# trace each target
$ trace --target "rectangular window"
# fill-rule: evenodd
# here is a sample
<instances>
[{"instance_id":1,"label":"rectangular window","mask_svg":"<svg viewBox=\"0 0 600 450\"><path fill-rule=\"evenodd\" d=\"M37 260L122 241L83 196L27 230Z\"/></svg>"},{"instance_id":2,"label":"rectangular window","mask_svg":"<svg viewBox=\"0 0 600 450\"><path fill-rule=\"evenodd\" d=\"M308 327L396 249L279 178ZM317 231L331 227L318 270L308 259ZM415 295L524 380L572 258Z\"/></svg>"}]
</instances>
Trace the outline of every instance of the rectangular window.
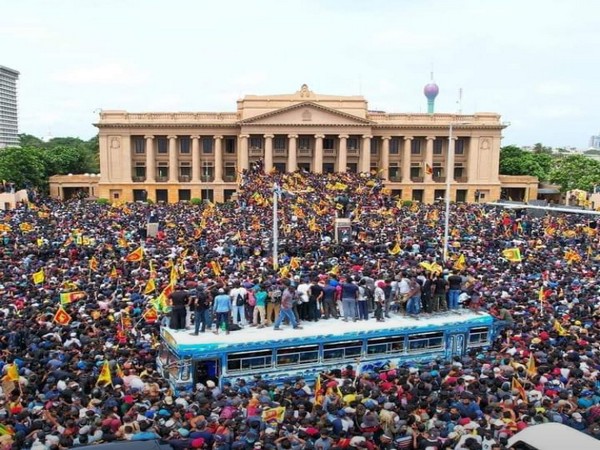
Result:
<instances>
[{"instance_id":1,"label":"rectangular window","mask_svg":"<svg viewBox=\"0 0 600 450\"><path fill-rule=\"evenodd\" d=\"M134 137L133 139L133 143L134 153L137 154L143 154L145 153L145 149L146 143L144 138L142 137Z\"/></svg>"},{"instance_id":2,"label":"rectangular window","mask_svg":"<svg viewBox=\"0 0 600 450\"><path fill-rule=\"evenodd\" d=\"M299 137L298 140L298 149L310 149L310 138L306 137Z\"/></svg>"},{"instance_id":3,"label":"rectangular window","mask_svg":"<svg viewBox=\"0 0 600 450\"><path fill-rule=\"evenodd\" d=\"M180 139L179 137L180 149L180 153L183 154L189 154L191 150L191 141L189 137L181 137Z\"/></svg>"},{"instance_id":4,"label":"rectangular window","mask_svg":"<svg viewBox=\"0 0 600 450\"><path fill-rule=\"evenodd\" d=\"M157 177L159 180L168 178L169 174L169 167L167 166L161 166L157 167Z\"/></svg>"},{"instance_id":5,"label":"rectangular window","mask_svg":"<svg viewBox=\"0 0 600 450\"><path fill-rule=\"evenodd\" d=\"M411 167L410 170L410 174L411 178L417 178L421 177L421 168L419 167Z\"/></svg>"},{"instance_id":6,"label":"rectangular window","mask_svg":"<svg viewBox=\"0 0 600 450\"><path fill-rule=\"evenodd\" d=\"M210 161L204 161L202 164L201 181L206 182L210 182L214 180L214 167L212 162Z\"/></svg>"},{"instance_id":7,"label":"rectangular window","mask_svg":"<svg viewBox=\"0 0 600 450\"><path fill-rule=\"evenodd\" d=\"M437 189L435 190L434 191L434 200L437 201L441 201L445 199L445 193L446 193L445 189Z\"/></svg>"},{"instance_id":8,"label":"rectangular window","mask_svg":"<svg viewBox=\"0 0 600 450\"><path fill-rule=\"evenodd\" d=\"M400 169L396 163L393 164L390 164L390 166L388 172L388 176L390 181L396 182L400 181Z\"/></svg>"},{"instance_id":9,"label":"rectangular window","mask_svg":"<svg viewBox=\"0 0 600 450\"><path fill-rule=\"evenodd\" d=\"M358 150L359 146L358 143L358 139L353 137L351 137L347 139L347 149L350 150Z\"/></svg>"},{"instance_id":10,"label":"rectangular window","mask_svg":"<svg viewBox=\"0 0 600 450\"><path fill-rule=\"evenodd\" d=\"M457 189L456 194L456 202L466 202L467 200L467 196L468 190L464 189Z\"/></svg>"},{"instance_id":11,"label":"rectangular window","mask_svg":"<svg viewBox=\"0 0 600 450\"><path fill-rule=\"evenodd\" d=\"M335 140L332 138L324 138L323 141L323 149L326 150L333 150L335 145Z\"/></svg>"},{"instance_id":12,"label":"rectangular window","mask_svg":"<svg viewBox=\"0 0 600 450\"><path fill-rule=\"evenodd\" d=\"M134 170L135 177L140 178L145 178L146 176L146 167L142 166L136 166Z\"/></svg>"},{"instance_id":13,"label":"rectangular window","mask_svg":"<svg viewBox=\"0 0 600 450\"><path fill-rule=\"evenodd\" d=\"M250 149L263 149L263 138L261 137L251 137L249 143Z\"/></svg>"},{"instance_id":14,"label":"rectangular window","mask_svg":"<svg viewBox=\"0 0 600 450\"><path fill-rule=\"evenodd\" d=\"M157 153L160 154L167 154L168 152L168 140L164 137L161 137L157 138Z\"/></svg>"},{"instance_id":15,"label":"rectangular window","mask_svg":"<svg viewBox=\"0 0 600 450\"><path fill-rule=\"evenodd\" d=\"M275 137L273 141L273 146L274 150L285 150L286 148L286 143L287 139L283 137Z\"/></svg>"},{"instance_id":16,"label":"rectangular window","mask_svg":"<svg viewBox=\"0 0 600 450\"><path fill-rule=\"evenodd\" d=\"M211 137L206 137L202 138L202 152L205 154L212 154L213 150L213 138Z\"/></svg>"},{"instance_id":17,"label":"rectangular window","mask_svg":"<svg viewBox=\"0 0 600 450\"><path fill-rule=\"evenodd\" d=\"M180 202L183 201L190 201L191 199L191 190L189 189L179 189L178 192L178 198Z\"/></svg>"},{"instance_id":18,"label":"rectangular window","mask_svg":"<svg viewBox=\"0 0 600 450\"><path fill-rule=\"evenodd\" d=\"M443 147L443 142L442 140L438 138L433 141L433 154L436 155L442 155Z\"/></svg>"},{"instance_id":19,"label":"rectangular window","mask_svg":"<svg viewBox=\"0 0 600 450\"><path fill-rule=\"evenodd\" d=\"M404 352L405 344L405 336L394 336L396 337L376 338L367 340L367 355L386 354L395 354Z\"/></svg>"},{"instance_id":20,"label":"rectangular window","mask_svg":"<svg viewBox=\"0 0 600 450\"><path fill-rule=\"evenodd\" d=\"M464 154L465 144L465 139L463 138L458 138L455 142L455 148L454 146L455 151L455 155L462 155Z\"/></svg>"},{"instance_id":21,"label":"rectangular window","mask_svg":"<svg viewBox=\"0 0 600 450\"><path fill-rule=\"evenodd\" d=\"M309 346L288 348L284 348L276 350L276 365L279 366L307 364L318 362L319 356L319 349L317 345L313 345Z\"/></svg>"},{"instance_id":22,"label":"rectangular window","mask_svg":"<svg viewBox=\"0 0 600 450\"><path fill-rule=\"evenodd\" d=\"M421 152L421 140L417 138L416 138L411 141L411 154L415 155L419 155Z\"/></svg>"},{"instance_id":23,"label":"rectangular window","mask_svg":"<svg viewBox=\"0 0 600 450\"><path fill-rule=\"evenodd\" d=\"M236 168L235 163L231 162L227 162L229 163L225 163L224 170L224 181L231 182L236 180Z\"/></svg>"},{"instance_id":24,"label":"rectangular window","mask_svg":"<svg viewBox=\"0 0 600 450\"><path fill-rule=\"evenodd\" d=\"M227 372L230 373L241 372L249 370L255 370L267 368L270 368L272 364L272 350L259 350L257 351L242 353L232 353L227 355Z\"/></svg>"},{"instance_id":25,"label":"rectangular window","mask_svg":"<svg viewBox=\"0 0 600 450\"><path fill-rule=\"evenodd\" d=\"M180 177L184 178L188 177L187 178L191 177L191 167L187 166L182 166L179 168L180 176ZM184 181L190 181L188 180L181 180Z\"/></svg>"},{"instance_id":26,"label":"rectangular window","mask_svg":"<svg viewBox=\"0 0 600 450\"><path fill-rule=\"evenodd\" d=\"M422 202L423 200L424 194L424 190L422 189L413 189L412 194L412 199L413 201Z\"/></svg>"},{"instance_id":27,"label":"rectangular window","mask_svg":"<svg viewBox=\"0 0 600 450\"><path fill-rule=\"evenodd\" d=\"M226 138L225 141L225 153L228 154L235 154L236 150L236 140L232 138Z\"/></svg>"},{"instance_id":28,"label":"rectangular window","mask_svg":"<svg viewBox=\"0 0 600 450\"><path fill-rule=\"evenodd\" d=\"M390 141L390 143L389 150L390 154L399 154L400 152L400 139L396 138L392 138Z\"/></svg>"},{"instance_id":29,"label":"rectangular window","mask_svg":"<svg viewBox=\"0 0 600 450\"><path fill-rule=\"evenodd\" d=\"M370 146L370 154L373 155L377 155L379 150L379 140L377 139L371 139Z\"/></svg>"},{"instance_id":30,"label":"rectangular window","mask_svg":"<svg viewBox=\"0 0 600 450\"><path fill-rule=\"evenodd\" d=\"M489 329L486 327L479 327L477 328L473 328L469 331L469 335L468 342L469 346L475 346L484 345L489 343Z\"/></svg>"},{"instance_id":31,"label":"rectangular window","mask_svg":"<svg viewBox=\"0 0 600 450\"><path fill-rule=\"evenodd\" d=\"M428 333L415 334L408 337L408 351L412 353L425 352L433 350L439 350L444 348L444 337L443 332L434 332Z\"/></svg>"},{"instance_id":32,"label":"rectangular window","mask_svg":"<svg viewBox=\"0 0 600 450\"><path fill-rule=\"evenodd\" d=\"M465 169L462 167L455 167L454 170L454 177L457 181L462 178L464 177Z\"/></svg>"},{"instance_id":33,"label":"rectangular window","mask_svg":"<svg viewBox=\"0 0 600 450\"><path fill-rule=\"evenodd\" d=\"M323 344L323 360L343 360L351 358L360 358L362 351L362 341L354 341L352 342L343 342L327 344Z\"/></svg>"}]
</instances>

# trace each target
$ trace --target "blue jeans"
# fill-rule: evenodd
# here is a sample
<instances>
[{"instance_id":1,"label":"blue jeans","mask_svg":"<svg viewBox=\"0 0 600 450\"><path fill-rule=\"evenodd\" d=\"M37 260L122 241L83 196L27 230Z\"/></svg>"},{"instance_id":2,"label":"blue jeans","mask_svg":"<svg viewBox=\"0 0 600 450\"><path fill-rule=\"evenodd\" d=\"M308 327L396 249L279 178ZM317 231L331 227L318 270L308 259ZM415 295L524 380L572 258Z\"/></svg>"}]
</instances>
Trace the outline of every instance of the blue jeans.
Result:
<instances>
[{"instance_id":1,"label":"blue jeans","mask_svg":"<svg viewBox=\"0 0 600 450\"><path fill-rule=\"evenodd\" d=\"M448 309L451 310L458 309L458 299L461 291L459 290L449 290L448 293Z\"/></svg>"},{"instance_id":2,"label":"blue jeans","mask_svg":"<svg viewBox=\"0 0 600 450\"><path fill-rule=\"evenodd\" d=\"M410 297L408 301L406 306L406 310L407 314L412 315L416 315L420 313L420 303L421 299L420 296L412 296L414 297Z\"/></svg>"},{"instance_id":3,"label":"blue jeans","mask_svg":"<svg viewBox=\"0 0 600 450\"><path fill-rule=\"evenodd\" d=\"M358 312L359 320L368 320L368 314L367 301L365 300L363 301L359 301L357 302L358 306Z\"/></svg>"},{"instance_id":4,"label":"blue jeans","mask_svg":"<svg viewBox=\"0 0 600 450\"><path fill-rule=\"evenodd\" d=\"M281 308L280 311L279 315L276 320L274 326L274 328L278 328L285 317L286 318L287 318L294 328L298 326L293 310L291 309L285 309Z\"/></svg>"},{"instance_id":5,"label":"blue jeans","mask_svg":"<svg viewBox=\"0 0 600 450\"><path fill-rule=\"evenodd\" d=\"M204 332L206 328L210 329L211 325L211 313L209 309L203 310L196 310L194 320L194 331L197 335L202 323L202 327L201 331Z\"/></svg>"}]
</instances>

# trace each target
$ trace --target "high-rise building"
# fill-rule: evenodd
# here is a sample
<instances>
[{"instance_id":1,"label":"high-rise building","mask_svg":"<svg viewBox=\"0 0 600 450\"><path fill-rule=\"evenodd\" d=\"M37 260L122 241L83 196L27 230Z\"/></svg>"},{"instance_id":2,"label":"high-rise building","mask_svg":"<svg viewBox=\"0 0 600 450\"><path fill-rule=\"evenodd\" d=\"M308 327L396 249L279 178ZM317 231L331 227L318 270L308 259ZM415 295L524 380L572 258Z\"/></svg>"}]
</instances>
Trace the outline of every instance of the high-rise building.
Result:
<instances>
[{"instance_id":1,"label":"high-rise building","mask_svg":"<svg viewBox=\"0 0 600 450\"><path fill-rule=\"evenodd\" d=\"M17 96L17 82L19 75L18 71L0 65L0 148L18 145L18 119Z\"/></svg>"},{"instance_id":2,"label":"high-rise building","mask_svg":"<svg viewBox=\"0 0 600 450\"><path fill-rule=\"evenodd\" d=\"M598 150L600 150L600 133L597 134L599 135L595 135L591 136L589 143L589 147Z\"/></svg>"}]
</instances>

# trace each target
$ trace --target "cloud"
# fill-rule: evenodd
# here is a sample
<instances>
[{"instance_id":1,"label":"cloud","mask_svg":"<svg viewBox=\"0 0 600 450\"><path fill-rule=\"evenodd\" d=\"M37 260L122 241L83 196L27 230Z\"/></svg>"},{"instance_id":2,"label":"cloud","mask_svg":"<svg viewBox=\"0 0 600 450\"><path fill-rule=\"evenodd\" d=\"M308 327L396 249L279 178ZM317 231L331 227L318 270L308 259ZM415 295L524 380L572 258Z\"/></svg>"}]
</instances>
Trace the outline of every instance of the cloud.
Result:
<instances>
[{"instance_id":1,"label":"cloud","mask_svg":"<svg viewBox=\"0 0 600 450\"><path fill-rule=\"evenodd\" d=\"M549 106L536 108L531 111L531 115L538 118L545 119L570 119L577 118L583 116L583 113L580 107L571 105L547 105Z\"/></svg>"},{"instance_id":2,"label":"cloud","mask_svg":"<svg viewBox=\"0 0 600 450\"><path fill-rule=\"evenodd\" d=\"M46 40L56 37L49 29L41 26L0 26L0 36L7 36L12 38L21 39L25 39L37 41L42 40Z\"/></svg>"},{"instance_id":3,"label":"cloud","mask_svg":"<svg viewBox=\"0 0 600 450\"><path fill-rule=\"evenodd\" d=\"M571 95L575 93L576 89L572 84L558 81L554 80L550 80L539 83L535 88L535 92L544 95Z\"/></svg>"},{"instance_id":4,"label":"cloud","mask_svg":"<svg viewBox=\"0 0 600 450\"><path fill-rule=\"evenodd\" d=\"M67 83L87 85L127 85L138 84L146 80L146 75L141 71L129 64L125 64L116 62L110 62L94 66L82 67L68 69L55 75L55 80Z\"/></svg>"}]
</instances>

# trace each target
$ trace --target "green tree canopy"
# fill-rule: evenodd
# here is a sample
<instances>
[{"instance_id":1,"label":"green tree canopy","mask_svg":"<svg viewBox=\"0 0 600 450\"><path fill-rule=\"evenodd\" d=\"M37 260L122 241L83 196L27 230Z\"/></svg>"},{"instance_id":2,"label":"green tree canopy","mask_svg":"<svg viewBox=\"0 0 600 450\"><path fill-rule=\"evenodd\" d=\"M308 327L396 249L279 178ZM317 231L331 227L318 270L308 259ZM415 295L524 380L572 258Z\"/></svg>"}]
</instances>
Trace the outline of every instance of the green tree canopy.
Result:
<instances>
[{"instance_id":1,"label":"green tree canopy","mask_svg":"<svg viewBox=\"0 0 600 450\"><path fill-rule=\"evenodd\" d=\"M28 186L43 187L47 184L47 175L44 155L42 149L34 147L14 147L3 149L0 153L0 179L13 182L20 188Z\"/></svg>"},{"instance_id":2,"label":"green tree canopy","mask_svg":"<svg viewBox=\"0 0 600 450\"><path fill-rule=\"evenodd\" d=\"M592 191L592 187L600 183L600 161L580 155L571 155L560 158L554 161L553 167L549 174L548 182L560 185L561 192L577 189L588 191Z\"/></svg>"},{"instance_id":3,"label":"green tree canopy","mask_svg":"<svg viewBox=\"0 0 600 450\"><path fill-rule=\"evenodd\" d=\"M536 152L532 152L526 151L519 147L515 146L507 146L500 149L500 173L504 175L526 175L535 176L541 181L546 181L553 164L554 158L551 154L543 150ZM545 148L539 144L542 149Z\"/></svg>"}]
</instances>

